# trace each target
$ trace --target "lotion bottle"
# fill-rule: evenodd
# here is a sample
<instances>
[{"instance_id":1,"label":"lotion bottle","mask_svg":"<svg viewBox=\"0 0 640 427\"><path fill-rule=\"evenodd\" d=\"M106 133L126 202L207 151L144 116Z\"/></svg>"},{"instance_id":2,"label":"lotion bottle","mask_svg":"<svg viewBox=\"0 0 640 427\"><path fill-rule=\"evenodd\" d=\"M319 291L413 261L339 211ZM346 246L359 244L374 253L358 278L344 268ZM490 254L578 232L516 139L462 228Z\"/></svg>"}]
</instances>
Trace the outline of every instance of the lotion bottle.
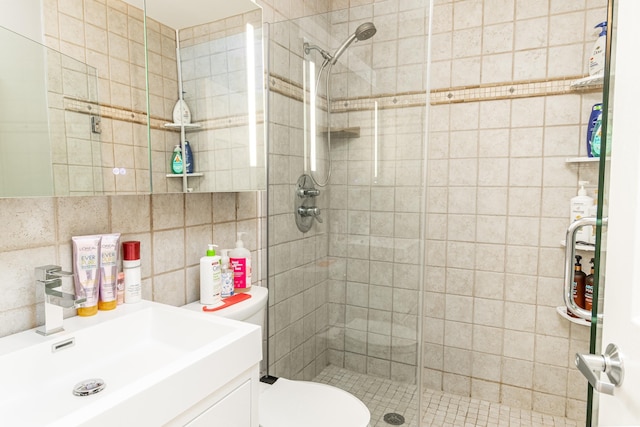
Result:
<instances>
[{"instance_id":1,"label":"lotion bottle","mask_svg":"<svg viewBox=\"0 0 640 427\"><path fill-rule=\"evenodd\" d=\"M216 305L220 303L221 299L221 275L220 256L216 256L215 248L218 245L209 244L208 249L205 256L200 259L200 303L204 305Z\"/></svg>"},{"instance_id":2,"label":"lotion bottle","mask_svg":"<svg viewBox=\"0 0 640 427\"><path fill-rule=\"evenodd\" d=\"M244 247L244 243L241 238L244 232L237 232L238 239L236 242L236 247L229 252L231 266L233 270L234 286L234 292L245 292L250 289L252 280L251 261L251 253L248 249Z\"/></svg>"},{"instance_id":3,"label":"lotion bottle","mask_svg":"<svg viewBox=\"0 0 640 427\"><path fill-rule=\"evenodd\" d=\"M141 272L140 249L140 241L128 241L122 243L123 249L123 257L124 279L125 290L124 299L124 303L139 303L142 299Z\"/></svg>"},{"instance_id":4,"label":"lotion bottle","mask_svg":"<svg viewBox=\"0 0 640 427\"><path fill-rule=\"evenodd\" d=\"M604 74L605 60L606 39L607 31L607 22L605 21L596 25L594 28L601 28L598 38L594 44L591 55L589 59L589 75L592 76Z\"/></svg>"},{"instance_id":5,"label":"lotion bottle","mask_svg":"<svg viewBox=\"0 0 640 427\"><path fill-rule=\"evenodd\" d=\"M588 184L588 181L579 181L580 188L577 196L573 197L570 204L571 210L571 222L573 222L589 215L589 210L593 205L593 199L587 195L584 185ZM585 226L577 230L576 235L576 242L588 243L590 241L591 227Z\"/></svg>"}]
</instances>

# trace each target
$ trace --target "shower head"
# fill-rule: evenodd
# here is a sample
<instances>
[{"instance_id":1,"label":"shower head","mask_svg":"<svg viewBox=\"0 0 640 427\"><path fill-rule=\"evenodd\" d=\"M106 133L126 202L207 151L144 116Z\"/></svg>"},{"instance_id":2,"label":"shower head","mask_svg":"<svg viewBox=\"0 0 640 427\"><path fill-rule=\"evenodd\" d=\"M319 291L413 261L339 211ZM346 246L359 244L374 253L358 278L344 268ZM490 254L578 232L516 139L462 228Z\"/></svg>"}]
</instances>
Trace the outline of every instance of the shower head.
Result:
<instances>
[{"instance_id":1,"label":"shower head","mask_svg":"<svg viewBox=\"0 0 640 427\"><path fill-rule=\"evenodd\" d=\"M367 22L362 24L356 29L355 34L359 41L363 41L368 39L374 36L377 31L375 25L371 22Z\"/></svg>"},{"instance_id":2,"label":"shower head","mask_svg":"<svg viewBox=\"0 0 640 427\"><path fill-rule=\"evenodd\" d=\"M339 58L344 52L355 40L362 41L366 40L374 36L377 31L375 25L371 22L366 22L357 27L354 33L346 40L343 43L336 51L333 55L330 63L334 66Z\"/></svg>"}]
</instances>

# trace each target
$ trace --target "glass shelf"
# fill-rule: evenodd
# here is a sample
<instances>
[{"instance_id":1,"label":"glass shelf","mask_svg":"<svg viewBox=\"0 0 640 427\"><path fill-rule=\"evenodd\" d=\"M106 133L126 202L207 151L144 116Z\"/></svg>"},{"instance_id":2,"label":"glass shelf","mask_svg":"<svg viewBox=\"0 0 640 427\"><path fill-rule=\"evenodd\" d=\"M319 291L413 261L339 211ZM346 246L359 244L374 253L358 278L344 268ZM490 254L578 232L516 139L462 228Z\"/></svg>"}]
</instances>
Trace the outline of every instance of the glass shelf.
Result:
<instances>
[{"instance_id":1,"label":"glass shelf","mask_svg":"<svg viewBox=\"0 0 640 427\"><path fill-rule=\"evenodd\" d=\"M571 89L578 90L594 89L599 87L603 85L604 81L604 75L596 75L594 76L589 76L573 81L570 85Z\"/></svg>"},{"instance_id":2,"label":"glass shelf","mask_svg":"<svg viewBox=\"0 0 640 427\"><path fill-rule=\"evenodd\" d=\"M179 123L166 123L165 122L164 127L171 129L181 129L182 126L186 129L196 129L201 128L201 125L196 123L183 124Z\"/></svg>"},{"instance_id":3,"label":"glass shelf","mask_svg":"<svg viewBox=\"0 0 640 427\"><path fill-rule=\"evenodd\" d=\"M600 158L598 157L575 157L571 158L566 158L565 161L567 163L595 163L599 162Z\"/></svg>"},{"instance_id":4,"label":"glass shelf","mask_svg":"<svg viewBox=\"0 0 640 427\"><path fill-rule=\"evenodd\" d=\"M201 177L205 175L202 173L187 173L186 176L189 177ZM183 174L166 174L166 177L169 178L182 178L183 176Z\"/></svg>"},{"instance_id":5,"label":"glass shelf","mask_svg":"<svg viewBox=\"0 0 640 427\"><path fill-rule=\"evenodd\" d=\"M576 250L592 252L596 251L595 250L595 245L578 244L575 245ZM564 240L563 239L560 243L562 247L566 247L566 241Z\"/></svg>"},{"instance_id":6,"label":"glass shelf","mask_svg":"<svg viewBox=\"0 0 640 427\"><path fill-rule=\"evenodd\" d=\"M588 321L581 318L575 318L571 316L567 313L567 307L563 306L558 306L560 307L556 307L556 310L559 315L565 319L570 321L570 322L583 326L591 326L591 322Z\"/></svg>"}]
</instances>

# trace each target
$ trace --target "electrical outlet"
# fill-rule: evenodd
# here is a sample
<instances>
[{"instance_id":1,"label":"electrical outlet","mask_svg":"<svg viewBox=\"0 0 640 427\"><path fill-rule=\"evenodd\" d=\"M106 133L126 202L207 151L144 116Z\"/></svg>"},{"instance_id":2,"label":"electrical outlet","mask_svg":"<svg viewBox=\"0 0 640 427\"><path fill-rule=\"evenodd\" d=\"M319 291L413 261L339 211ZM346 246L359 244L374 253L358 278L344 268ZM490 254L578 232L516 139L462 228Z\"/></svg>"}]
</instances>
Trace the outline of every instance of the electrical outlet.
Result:
<instances>
[{"instance_id":1,"label":"electrical outlet","mask_svg":"<svg viewBox=\"0 0 640 427\"><path fill-rule=\"evenodd\" d=\"M101 118L98 116L91 116L91 129L93 133L101 134Z\"/></svg>"}]
</instances>

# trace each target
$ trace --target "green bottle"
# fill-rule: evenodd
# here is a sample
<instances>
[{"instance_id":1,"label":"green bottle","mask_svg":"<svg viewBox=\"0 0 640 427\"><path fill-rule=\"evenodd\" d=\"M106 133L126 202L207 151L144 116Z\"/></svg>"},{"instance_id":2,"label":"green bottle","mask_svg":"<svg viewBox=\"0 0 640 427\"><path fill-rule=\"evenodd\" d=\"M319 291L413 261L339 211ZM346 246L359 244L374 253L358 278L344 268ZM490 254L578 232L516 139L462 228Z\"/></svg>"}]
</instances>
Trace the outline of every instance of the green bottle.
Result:
<instances>
[{"instance_id":1,"label":"green bottle","mask_svg":"<svg viewBox=\"0 0 640 427\"><path fill-rule=\"evenodd\" d=\"M176 145L174 148L171 159L171 169L174 174L181 174L183 171L183 160L182 151L180 145Z\"/></svg>"}]
</instances>

